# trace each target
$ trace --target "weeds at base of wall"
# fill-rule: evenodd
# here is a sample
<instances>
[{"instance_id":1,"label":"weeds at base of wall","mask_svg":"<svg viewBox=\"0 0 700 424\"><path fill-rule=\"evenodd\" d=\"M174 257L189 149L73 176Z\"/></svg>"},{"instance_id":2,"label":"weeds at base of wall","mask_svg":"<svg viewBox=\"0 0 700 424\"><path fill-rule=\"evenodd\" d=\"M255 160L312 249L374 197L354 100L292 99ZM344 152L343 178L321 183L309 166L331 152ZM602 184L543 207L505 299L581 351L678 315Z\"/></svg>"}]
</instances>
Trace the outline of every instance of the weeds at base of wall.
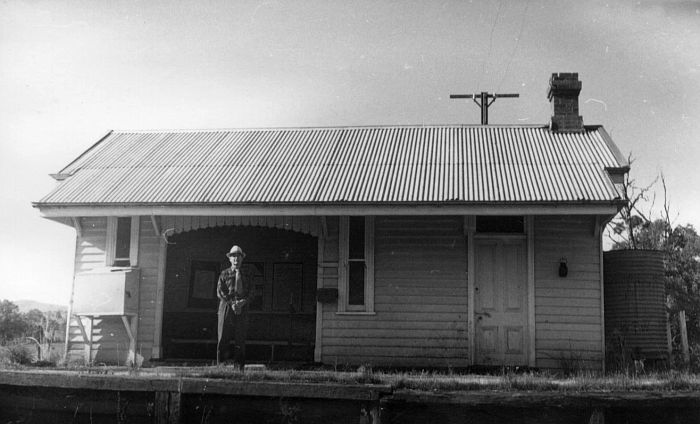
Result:
<instances>
[{"instance_id":1,"label":"weeds at base of wall","mask_svg":"<svg viewBox=\"0 0 700 424\"><path fill-rule=\"evenodd\" d=\"M582 373L585 370L584 361L581 353L572 351L567 352L566 354L562 353L557 359L558 365L561 372L566 377L578 375Z\"/></svg>"},{"instance_id":2,"label":"weeds at base of wall","mask_svg":"<svg viewBox=\"0 0 700 424\"><path fill-rule=\"evenodd\" d=\"M357 373L359 373L362 379L369 379L372 377L373 373L373 369L371 364L370 363L366 363L361 365L357 368Z\"/></svg>"},{"instance_id":3,"label":"weeds at base of wall","mask_svg":"<svg viewBox=\"0 0 700 424\"><path fill-rule=\"evenodd\" d=\"M629 376L636 376L645 375L650 372L667 371L671 369L684 369L676 365L675 359L663 358L648 358L641 354L638 348L633 350L629 346L624 336L623 332L615 330L611 338L606 341L606 369L608 374L623 374Z\"/></svg>"},{"instance_id":4,"label":"weeds at base of wall","mask_svg":"<svg viewBox=\"0 0 700 424\"><path fill-rule=\"evenodd\" d=\"M573 348L573 346L570 341L568 350L560 353L558 356L550 356L550 358L556 360L559 368L559 373L566 377L576 376L586 372L587 371L582 353Z\"/></svg>"},{"instance_id":5,"label":"weeds at base of wall","mask_svg":"<svg viewBox=\"0 0 700 424\"><path fill-rule=\"evenodd\" d=\"M129 367L133 370L137 370L142 368L144 362L144 358L141 353L141 348L140 344L136 352L129 352L128 356L126 360L125 365Z\"/></svg>"},{"instance_id":6,"label":"weeds at base of wall","mask_svg":"<svg viewBox=\"0 0 700 424\"><path fill-rule=\"evenodd\" d=\"M631 376L634 362L632 353L627 346L626 340L622 332L616 329L612 334L612 338L606 341L606 369L610 372L622 373Z\"/></svg>"}]
</instances>

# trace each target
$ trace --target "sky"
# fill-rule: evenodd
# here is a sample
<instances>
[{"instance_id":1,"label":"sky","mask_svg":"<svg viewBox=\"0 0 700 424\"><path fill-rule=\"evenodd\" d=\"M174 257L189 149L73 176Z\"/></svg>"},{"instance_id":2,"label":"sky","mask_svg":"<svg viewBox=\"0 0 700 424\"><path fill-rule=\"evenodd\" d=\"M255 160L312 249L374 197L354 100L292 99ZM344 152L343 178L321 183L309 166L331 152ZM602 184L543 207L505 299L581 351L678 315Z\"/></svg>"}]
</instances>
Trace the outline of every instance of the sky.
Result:
<instances>
[{"instance_id":1,"label":"sky","mask_svg":"<svg viewBox=\"0 0 700 424\"><path fill-rule=\"evenodd\" d=\"M65 305L70 297L76 236L74 228L41 218L31 204L46 195L56 183L50 177L112 129L180 129L417 124L479 124L479 110L471 101L449 99L449 94L478 92L519 93L519 99L498 99L488 111L491 124L548 124L551 109L546 97L549 77L555 72L578 72L581 80L580 111L585 124L603 124L623 153L634 158L631 175L641 185L649 184L663 171L675 223L700 226L700 95L700 1L585 1L572 0L466 1L192 1L0 1L0 179L0 216L4 224L0 232L0 299L31 299Z\"/></svg>"}]
</instances>

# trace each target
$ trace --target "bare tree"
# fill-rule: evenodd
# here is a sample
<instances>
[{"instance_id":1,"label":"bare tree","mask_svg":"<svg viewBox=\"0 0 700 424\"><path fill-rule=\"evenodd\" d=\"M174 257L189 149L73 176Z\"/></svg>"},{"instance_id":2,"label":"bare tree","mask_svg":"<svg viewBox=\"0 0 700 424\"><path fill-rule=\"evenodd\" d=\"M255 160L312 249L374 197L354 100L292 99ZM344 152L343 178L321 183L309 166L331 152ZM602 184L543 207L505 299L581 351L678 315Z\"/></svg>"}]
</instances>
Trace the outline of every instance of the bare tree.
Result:
<instances>
[{"instance_id":1,"label":"bare tree","mask_svg":"<svg viewBox=\"0 0 700 424\"><path fill-rule=\"evenodd\" d=\"M646 214L642 209L642 204L650 200L650 194L653 194L652 189L659 177L646 186L638 186L634 178L633 180L629 173L625 174L622 186L622 194L625 204L621 209L617 217L610 224L613 233L623 240L615 239L609 234L610 239L614 242L616 247L638 249L639 245L637 237L638 230L651 222L651 210ZM631 154L627 157L630 165L635 161ZM652 196L651 209L655 201L655 196ZM664 191L664 196L666 199L666 194Z\"/></svg>"}]
</instances>

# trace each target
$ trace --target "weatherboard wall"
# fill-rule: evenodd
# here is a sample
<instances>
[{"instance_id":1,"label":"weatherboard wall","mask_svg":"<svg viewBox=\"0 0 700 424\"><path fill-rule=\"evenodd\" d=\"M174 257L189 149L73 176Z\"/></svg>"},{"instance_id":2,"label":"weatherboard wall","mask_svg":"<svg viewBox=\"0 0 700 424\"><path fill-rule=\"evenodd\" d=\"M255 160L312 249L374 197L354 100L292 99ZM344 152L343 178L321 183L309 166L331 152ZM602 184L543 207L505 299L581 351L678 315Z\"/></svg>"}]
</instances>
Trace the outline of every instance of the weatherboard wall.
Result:
<instances>
[{"instance_id":1,"label":"weatherboard wall","mask_svg":"<svg viewBox=\"0 0 700 424\"><path fill-rule=\"evenodd\" d=\"M603 340L600 261L600 238L596 229L595 216L536 216L535 221L534 247L535 259L535 311L536 333L536 365L543 368L564 368L568 366L601 369L603 362ZM560 261L563 257L567 260L568 274L565 278L558 275Z\"/></svg>"},{"instance_id":2,"label":"weatherboard wall","mask_svg":"<svg viewBox=\"0 0 700 424\"><path fill-rule=\"evenodd\" d=\"M360 363L395 366L464 366L469 364L467 329L467 299L466 244L463 232L463 217L439 216L428 217L412 216L399 217L377 216L375 220L375 314L337 314L337 304L323 305L322 362L331 364ZM324 262L336 259L338 250L337 220L328 219L328 238L325 242ZM328 267L324 268L324 287L337 287L337 269L327 262Z\"/></svg>"},{"instance_id":3,"label":"weatherboard wall","mask_svg":"<svg viewBox=\"0 0 700 424\"><path fill-rule=\"evenodd\" d=\"M77 274L95 269L104 266L106 259L106 234L107 218L103 217L95 217L93 218L79 218L82 229L82 235L78 237L76 242L75 265L75 273ZM86 346L76 317L71 317L67 341L68 345L67 360L72 361L84 359L88 350ZM85 329L89 332L91 331L88 325ZM87 320L83 320L85 324L88 324Z\"/></svg>"},{"instance_id":4,"label":"weatherboard wall","mask_svg":"<svg viewBox=\"0 0 700 424\"><path fill-rule=\"evenodd\" d=\"M155 233L149 217L140 217L138 265L140 271L138 327L136 349L136 353L149 360L151 354L155 331L156 289L157 285L160 238ZM76 317L72 317L69 331L68 360L85 360L90 351L90 360L97 363L125 363L128 357L129 341L121 316L102 316L91 319L83 318L85 329L92 336L92 347L86 346ZM77 240L75 263L75 274L106 268L107 217L93 217L80 219L82 234Z\"/></svg>"},{"instance_id":5,"label":"weatherboard wall","mask_svg":"<svg viewBox=\"0 0 700 424\"><path fill-rule=\"evenodd\" d=\"M470 366L467 330L467 256L462 217L375 217L375 315L338 314L336 304L323 304L322 345L322 362L331 364L364 363L399 366ZM594 216L536 216L534 225L535 331L535 365L542 368L563 368L568 366L601 369L603 361L603 347L600 266L600 241ZM336 220L328 219L328 237L324 244L323 287L337 287L338 230ZM559 277L558 270L561 258L566 258L569 271L567 277Z\"/></svg>"},{"instance_id":6,"label":"weatherboard wall","mask_svg":"<svg viewBox=\"0 0 700 424\"><path fill-rule=\"evenodd\" d=\"M470 365L468 331L467 251L463 216L376 216L375 221L375 315L337 314L337 303L321 303L320 344L321 360L325 363L364 363L404 366L461 366ZM534 222L536 366L544 368L560 368L570 362L590 368L601 368L603 359L602 312L600 270L600 239L595 230L595 218L584 216L536 216ZM160 237L156 235L149 216L140 218L139 259L140 278L137 353L149 360L156 330L156 294L159 263ZM94 320L91 331L93 338L91 359L96 362L122 363L126 360L129 342L120 317L102 317ZM76 273L105 267L107 218L80 218L83 234L77 239L75 265ZM338 287L339 249L339 217L326 217L322 257L319 263L319 278L323 287ZM69 360L84 358L87 350L74 317L69 330L70 342ZM561 258L566 258L569 271L567 278L559 277L557 273Z\"/></svg>"}]
</instances>

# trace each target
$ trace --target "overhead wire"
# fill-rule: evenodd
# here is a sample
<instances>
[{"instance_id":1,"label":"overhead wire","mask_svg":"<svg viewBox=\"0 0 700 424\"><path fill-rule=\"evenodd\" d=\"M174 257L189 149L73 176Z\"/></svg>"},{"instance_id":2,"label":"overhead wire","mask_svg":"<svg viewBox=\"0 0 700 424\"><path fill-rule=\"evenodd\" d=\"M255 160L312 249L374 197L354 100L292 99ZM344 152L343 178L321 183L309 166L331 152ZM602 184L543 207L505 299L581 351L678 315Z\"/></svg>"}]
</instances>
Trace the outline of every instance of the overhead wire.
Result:
<instances>
[{"instance_id":1,"label":"overhead wire","mask_svg":"<svg viewBox=\"0 0 700 424\"><path fill-rule=\"evenodd\" d=\"M499 0L499 4L497 10L490 32L489 45L486 59L482 63L482 70L480 78L477 84L477 89L479 89L481 80L486 74L486 65L488 61L490 63L491 52L492 53L494 31L500 16L501 10L503 5L503 1Z\"/></svg>"},{"instance_id":2,"label":"overhead wire","mask_svg":"<svg viewBox=\"0 0 700 424\"><path fill-rule=\"evenodd\" d=\"M500 89L509 71L509 69L519 45L519 43L523 33L526 21L527 13L530 4L530 0L527 0L525 7L521 16L521 23L518 35L513 50L512 50L503 75L497 87L496 92L500 91Z\"/></svg>"}]
</instances>

